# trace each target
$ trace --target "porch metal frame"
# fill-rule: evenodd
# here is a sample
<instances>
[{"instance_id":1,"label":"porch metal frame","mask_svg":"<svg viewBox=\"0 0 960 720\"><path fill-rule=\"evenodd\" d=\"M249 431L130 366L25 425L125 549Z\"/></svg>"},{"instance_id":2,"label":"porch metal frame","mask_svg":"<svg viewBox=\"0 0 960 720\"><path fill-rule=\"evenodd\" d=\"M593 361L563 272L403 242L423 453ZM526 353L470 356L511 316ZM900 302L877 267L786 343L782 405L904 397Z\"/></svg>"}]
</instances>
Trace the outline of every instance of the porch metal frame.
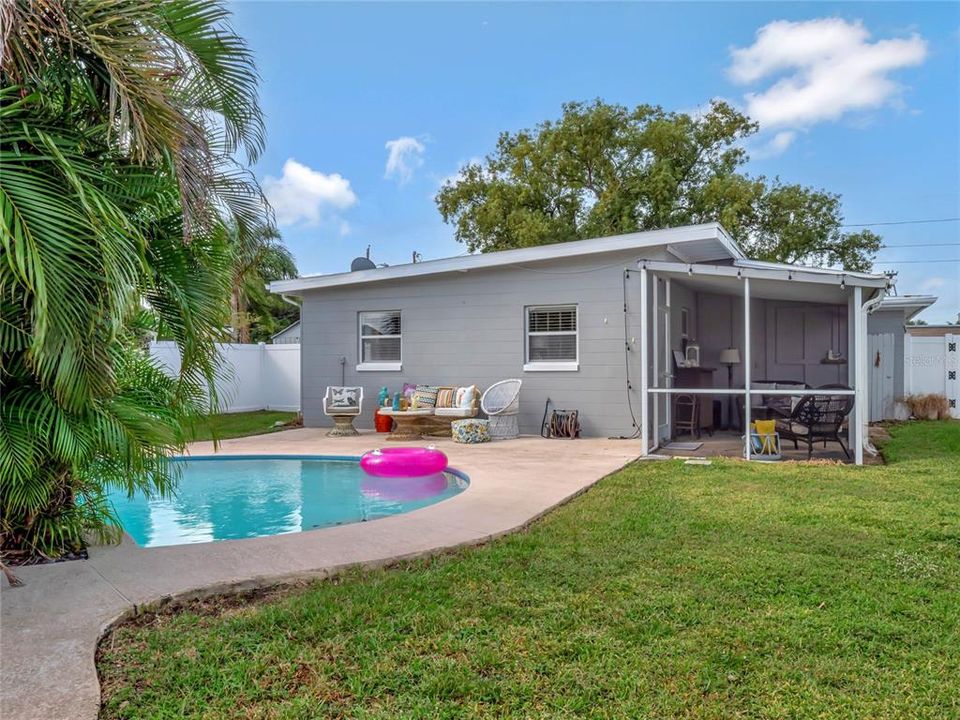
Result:
<instances>
[{"instance_id":1,"label":"porch metal frame","mask_svg":"<svg viewBox=\"0 0 960 720\"><path fill-rule=\"evenodd\" d=\"M848 382L853 390L832 389L803 391L803 395L854 395L854 403L848 440L854 451L855 465L862 465L866 423L869 417L868 408L866 353L866 309L864 305L864 287L884 291L888 284L885 279L858 273L829 272L819 269L700 265L640 259L640 313L643 321L640 342L641 367L640 390L642 400L639 432L641 441L641 456L647 456L659 446L659 404L655 401L658 395L690 394L695 395L742 395L744 399L745 457L751 459L751 446L749 439L751 395L797 395L797 390L752 389L750 279L802 282L820 284L834 284L845 290L849 284L851 292L848 298ZM726 388L672 388L671 373L666 373L666 387L659 387L660 371L659 324L660 318L659 285L657 271L665 274L665 307L670 315L671 275L680 274L734 278L742 281L743 291L744 351L744 389ZM653 279L652 343L654 386L649 383L649 349L647 323L650 318L648 273ZM650 401L653 397L653 444L650 440ZM671 347L669 321L665 328L665 345ZM667 422L670 418L670 403L666 402Z\"/></svg>"}]
</instances>

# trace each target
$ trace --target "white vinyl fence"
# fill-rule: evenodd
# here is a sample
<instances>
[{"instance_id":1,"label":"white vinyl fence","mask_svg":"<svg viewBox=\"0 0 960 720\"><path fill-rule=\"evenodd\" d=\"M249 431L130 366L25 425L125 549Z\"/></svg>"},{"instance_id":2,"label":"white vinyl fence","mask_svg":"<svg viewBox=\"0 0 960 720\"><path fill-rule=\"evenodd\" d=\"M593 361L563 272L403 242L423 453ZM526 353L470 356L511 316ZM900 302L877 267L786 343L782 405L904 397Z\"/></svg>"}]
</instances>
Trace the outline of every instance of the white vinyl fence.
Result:
<instances>
[{"instance_id":1,"label":"white vinyl fence","mask_svg":"<svg viewBox=\"0 0 960 720\"><path fill-rule=\"evenodd\" d=\"M960 335L954 334L938 337L911 336L907 334L905 338L904 369L904 386L905 394L944 394L949 401L952 417L960 419L960 359Z\"/></svg>"},{"instance_id":2,"label":"white vinyl fence","mask_svg":"<svg viewBox=\"0 0 960 720\"><path fill-rule=\"evenodd\" d=\"M217 381L216 388L221 412L241 412L265 409L295 411L300 410L300 344L267 345L262 344L222 344L219 348L223 362L223 377ZM151 342L150 354L174 375L179 371L180 363L179 351L175 343L167 341Z\"/></svg>"}]
</instances>

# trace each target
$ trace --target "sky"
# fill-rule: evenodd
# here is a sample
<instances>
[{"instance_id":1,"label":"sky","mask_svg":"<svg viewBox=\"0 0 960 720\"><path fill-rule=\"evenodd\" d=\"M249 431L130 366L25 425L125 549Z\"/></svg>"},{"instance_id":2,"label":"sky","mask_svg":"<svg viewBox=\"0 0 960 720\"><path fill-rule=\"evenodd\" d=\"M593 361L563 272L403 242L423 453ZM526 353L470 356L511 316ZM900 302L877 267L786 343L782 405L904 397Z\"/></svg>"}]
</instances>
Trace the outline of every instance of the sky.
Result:
<instances>
[{"instance_id":1,"label":"sky","mask_svg":"<svg viewBox=\"0 0 960 720\"><path fill-rule=\"evenodd\" d=\"M262 79L261 102L267 117L267 147L254 169L274 209L282 236L294 254L301 274L341 272L369 246L375 263L408 263L415 251L427 260L466 252L439 215L433 199L440 185L464 164L492 152L499 133L524 129L559 116L564 101L600 99L629 106L652 103L674 111L694 112L714 98L726 99L760 123L760 133L745 144L751 158L745 172L823 188L841 195L846 224L903 223L870 226L885 239L874 269L898 271L898 294L935 294L941 299L921 316L929 322L955 321L960 310L960 221L911 223L960 217L960 3L468 3L368 3L266 2L233 2L234 26L252 47Z\"/></svg>"}]
</instances>

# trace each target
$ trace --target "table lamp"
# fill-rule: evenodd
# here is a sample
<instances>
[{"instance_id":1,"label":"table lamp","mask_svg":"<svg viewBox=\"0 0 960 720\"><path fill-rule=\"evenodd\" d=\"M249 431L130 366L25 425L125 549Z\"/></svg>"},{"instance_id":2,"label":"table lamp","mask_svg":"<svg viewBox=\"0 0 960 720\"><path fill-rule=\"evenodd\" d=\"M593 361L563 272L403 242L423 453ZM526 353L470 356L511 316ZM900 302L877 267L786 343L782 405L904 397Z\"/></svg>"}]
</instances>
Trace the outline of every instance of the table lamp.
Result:
<instances>
[{"instance_id":1,"label":"table lamp","mask_svg":"<svg viewBox=\"0 0 960 720\"><path fill-rule=\"evenodd\" d=\"M738 348L730 348L721 350L719 358L720 363L727 366L728 372L728 388L732 388L733 384L733 367L741 362L740 352ZM728 426L732 426L733 422L733 412L734 404L733 396L730 396L728 403Z\"/></svg>"}]
</instances>

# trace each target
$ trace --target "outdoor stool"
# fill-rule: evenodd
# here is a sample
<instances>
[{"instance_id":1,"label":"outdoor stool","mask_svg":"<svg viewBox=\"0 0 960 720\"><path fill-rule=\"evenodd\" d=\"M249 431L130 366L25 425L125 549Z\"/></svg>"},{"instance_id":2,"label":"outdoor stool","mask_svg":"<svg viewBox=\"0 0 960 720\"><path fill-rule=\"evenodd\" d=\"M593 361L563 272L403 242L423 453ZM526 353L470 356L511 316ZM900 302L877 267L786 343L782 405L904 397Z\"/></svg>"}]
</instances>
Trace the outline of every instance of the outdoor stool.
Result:
<instances>
[{"instance_id":1,"label":"outdoor stool","mask_svg":"<svg viewBox=\"0 0 960 720\"><path fill-rule=\"evenodd\" d=\"M487 420L471 418L472 419L455 420L451 425L451 432L454 442L466 444L474 444L490 442L489 424Z\"/></svg>"}]
</instances>

